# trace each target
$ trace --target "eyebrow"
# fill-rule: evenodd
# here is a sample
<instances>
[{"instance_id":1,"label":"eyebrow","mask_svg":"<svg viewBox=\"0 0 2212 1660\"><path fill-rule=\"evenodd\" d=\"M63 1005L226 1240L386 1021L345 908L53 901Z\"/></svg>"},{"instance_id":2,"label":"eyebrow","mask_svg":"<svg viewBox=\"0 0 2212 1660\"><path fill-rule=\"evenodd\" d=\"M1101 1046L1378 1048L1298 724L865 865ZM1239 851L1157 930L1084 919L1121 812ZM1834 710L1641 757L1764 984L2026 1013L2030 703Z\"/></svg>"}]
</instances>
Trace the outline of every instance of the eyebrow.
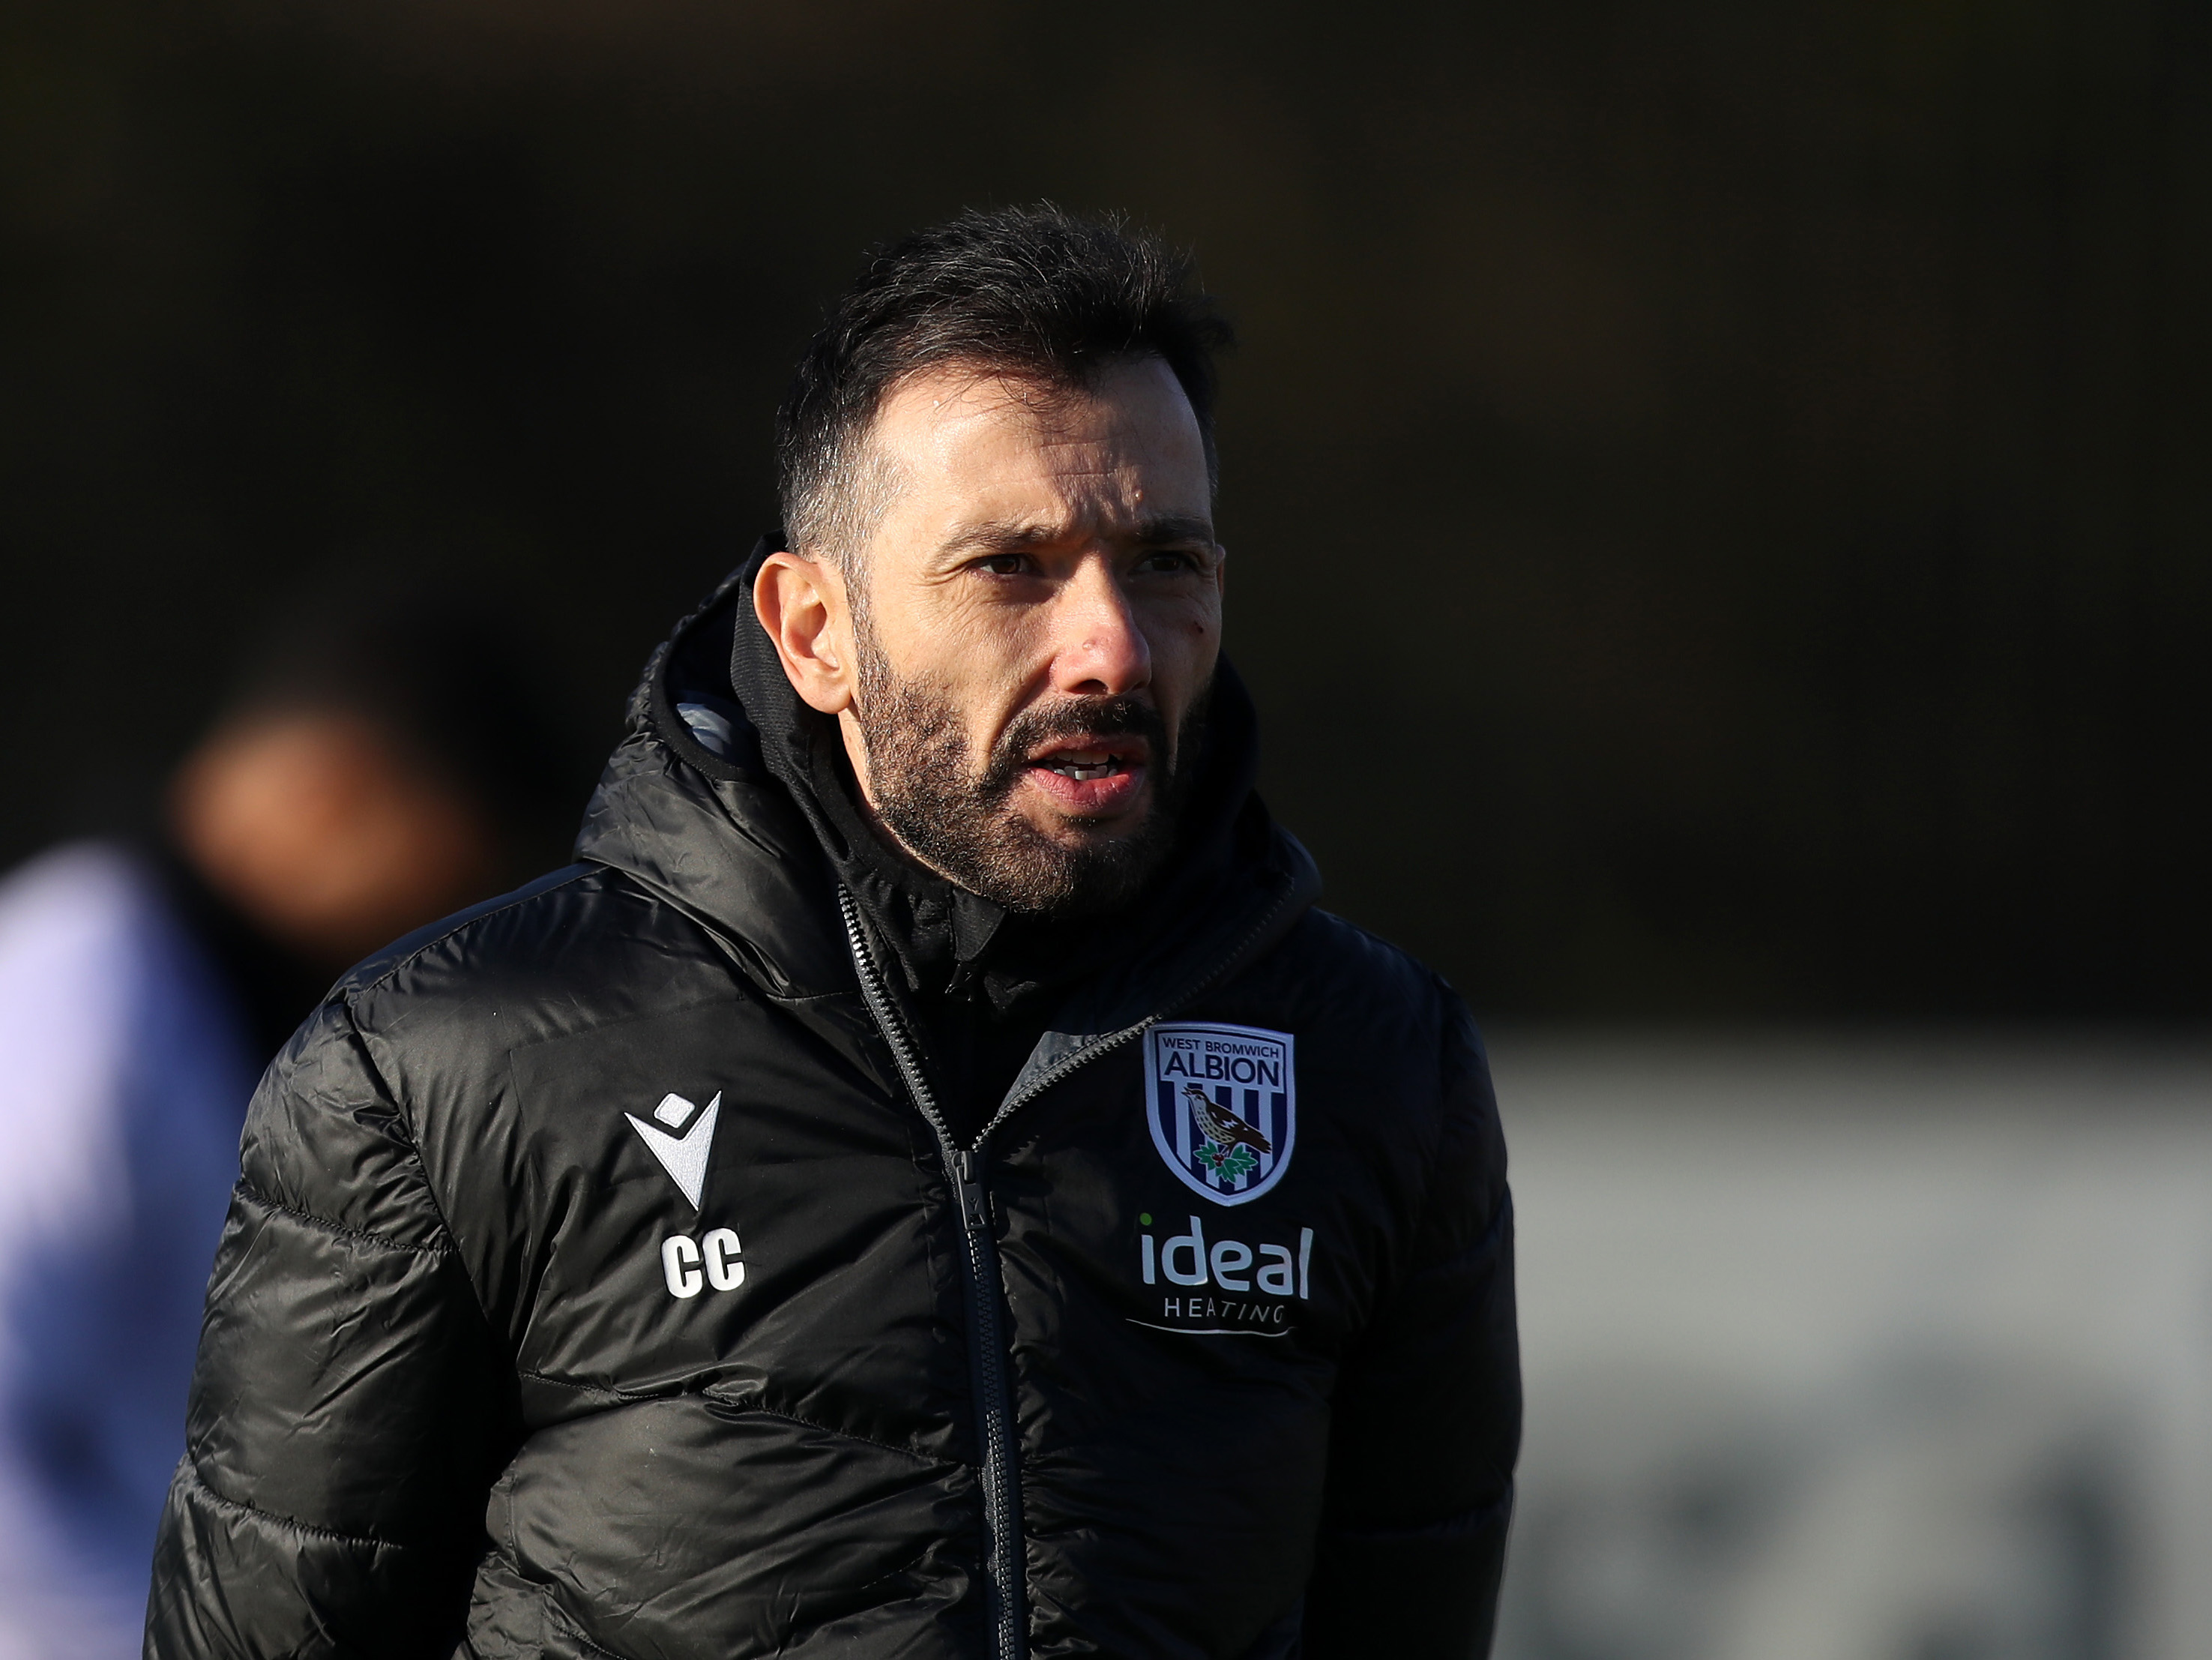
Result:
<instances>
[{"instance_id":1,"label":"eyebrow","mask_svg":"<svg viewBox=\"0 0 2212 1660\"><path fill-rule=\"evenodd\" d=\"M1065 532L1064 526L1030 520L994 520L969 526L941 545L939 555L954 556L1018 552L1059 539ZM1153 514L1138 520L1132 539L1140 545L1155 546L1194 542L1212 544L1213 527L1208 520L1191 515Z\"/></svg>"}]
</instances>

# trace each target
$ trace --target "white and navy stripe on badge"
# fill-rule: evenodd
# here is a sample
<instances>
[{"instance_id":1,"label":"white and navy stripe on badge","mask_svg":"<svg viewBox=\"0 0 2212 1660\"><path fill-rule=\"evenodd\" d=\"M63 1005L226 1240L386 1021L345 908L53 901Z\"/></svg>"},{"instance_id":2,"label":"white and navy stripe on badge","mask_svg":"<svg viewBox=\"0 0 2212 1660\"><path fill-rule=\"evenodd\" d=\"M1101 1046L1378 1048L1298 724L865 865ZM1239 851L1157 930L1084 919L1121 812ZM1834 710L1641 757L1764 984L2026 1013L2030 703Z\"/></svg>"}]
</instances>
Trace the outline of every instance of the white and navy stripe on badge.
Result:
<instances>
[{"instance_id":1,"label":"white and navy stripe on badge","mask_svg":"<svg viewBox=\"0 0 2212 1660\"><path fill-rule=\"evenodd\" d=\"M1293 1154L1297 1128L1294 1038L1286 1032L1223 1024L1177 1022L1158 1024L1147 1031L1145 1041L1146 1115L1152 1140L1164 1163L1188 1188L1217 1203L1234 1206L1258 1198L1282 1180ZM1186 1093L1194 1088L1217 1109L1256 1132L1255 1137L1238 1138L1235 1124L1223 1123L1226 1142L1210 1134Z\"/></svg>"}]
</instances>

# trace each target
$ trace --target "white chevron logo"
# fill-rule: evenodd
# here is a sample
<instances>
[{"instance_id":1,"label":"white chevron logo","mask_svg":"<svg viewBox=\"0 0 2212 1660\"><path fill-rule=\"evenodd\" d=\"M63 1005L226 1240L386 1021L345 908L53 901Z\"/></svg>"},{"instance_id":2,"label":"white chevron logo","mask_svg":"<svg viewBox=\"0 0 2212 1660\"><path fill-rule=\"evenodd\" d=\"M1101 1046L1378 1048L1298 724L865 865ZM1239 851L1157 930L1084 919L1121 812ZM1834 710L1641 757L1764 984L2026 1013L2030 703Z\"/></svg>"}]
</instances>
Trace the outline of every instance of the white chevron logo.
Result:
<instances>
[{"instance_id":1,"label":"white chevron logo","mask_svg":"<svg viewBox=\"0 0 2212 1660\"><path fill-rule=\"evenodd\" d=\"M689 1100L673 1093L666 1094L653 1110L653 1118L680 1130L696 1112L696 1119L683 1134L672 1134L629 1113L624 1116L696 1211L700 1207L721 1095L719 1091L702 1111Z\"/></svg>"}]
</instances>

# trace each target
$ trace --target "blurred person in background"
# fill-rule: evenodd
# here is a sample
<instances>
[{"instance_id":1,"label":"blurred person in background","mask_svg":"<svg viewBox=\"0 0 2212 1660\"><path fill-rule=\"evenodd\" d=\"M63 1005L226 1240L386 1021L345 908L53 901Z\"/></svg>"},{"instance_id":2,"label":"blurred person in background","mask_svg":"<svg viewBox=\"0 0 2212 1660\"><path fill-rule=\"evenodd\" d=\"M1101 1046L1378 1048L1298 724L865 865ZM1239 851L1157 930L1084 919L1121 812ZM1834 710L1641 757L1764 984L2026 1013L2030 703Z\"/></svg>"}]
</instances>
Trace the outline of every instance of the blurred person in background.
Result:
<instances>
[{"instance_id":1,"label":"blurred person in background","mask_svg":"<svg viewBox=\"0 0 2212 1660\"><path fill-rule=\"evenodd\" d=\"M562 782L545 715L483 617L434 595L337 586L304 606L171 778L155 833L63 844L0 882L0 1660L97 1660L139 1651L154 1529L183 1443L185 1403L209 1271L236 1167L239 1132L256 1074L344 967L381 943L509 883L545 857L547 809Z\"/></svg>"}]
</instances>

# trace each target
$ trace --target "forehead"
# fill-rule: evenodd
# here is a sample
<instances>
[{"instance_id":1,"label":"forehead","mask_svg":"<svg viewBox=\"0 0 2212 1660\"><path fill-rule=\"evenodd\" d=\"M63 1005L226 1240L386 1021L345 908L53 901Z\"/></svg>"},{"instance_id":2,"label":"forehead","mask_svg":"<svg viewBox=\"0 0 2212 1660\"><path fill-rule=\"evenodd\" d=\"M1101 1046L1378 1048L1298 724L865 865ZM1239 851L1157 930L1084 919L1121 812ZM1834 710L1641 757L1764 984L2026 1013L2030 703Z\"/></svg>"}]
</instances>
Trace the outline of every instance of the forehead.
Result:
<instances>
[{"instance_id":1,"label":"forehead","mask_svg":"<svg viewBox=\"0 0 2212 1660\"><path fill-rule=\"evenodd\" d=\"M1161 514L1210 519L1210 492L1202 436L1188 398L1165 362L1150 356L1110 366L1086 387L1060 387L954 365L909 375L887 395L872 430L872 446L895 474L896 490L890 514L909 533L930 525L948 532L976 520L1057 522L1071 532L1093 532Z\"/></svg>"}]
</instances>

